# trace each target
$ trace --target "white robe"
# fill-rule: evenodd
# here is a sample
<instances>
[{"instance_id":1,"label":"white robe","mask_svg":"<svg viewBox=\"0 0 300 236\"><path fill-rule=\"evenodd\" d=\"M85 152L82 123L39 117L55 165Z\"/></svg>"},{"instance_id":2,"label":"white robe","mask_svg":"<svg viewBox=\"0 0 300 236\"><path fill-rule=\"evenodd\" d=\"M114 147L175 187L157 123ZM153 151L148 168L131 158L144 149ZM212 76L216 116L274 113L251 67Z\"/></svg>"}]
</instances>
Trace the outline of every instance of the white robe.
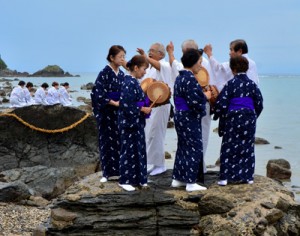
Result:
<instances>
[{"instance_id":1,"label":"white robe","mask_svg":"<svg viewBox=\"0 0 300 236\"><path fill-rule=\"evenodd\" d=\"M60 95L60 103L65 106L69 106L72 105L72 99L69 94L66 88L64 87L60 87L58 91L59 91Z\"/></svg>"},{"instance_id":2,"label":"white robe","mask_svg":"<svg viewBox=\"0 0 300 236\"><path fill-rule=\"evenodd\" d=\"M51 87L48 91L46 98L46 102L47 101L49 105L58 104L60 103L60 93L57 91L59 90L54 87Z\"/></svg>"},{"instance_id":3,"label":"white robe","mask_svg":"<svg viewBox=\"0 0 300 236\"><path fill-rule=\"evenodd\" d=\"M165 105L159 106L152 109L151 115L149 119L146 119L145 133L146 137L147 160L147 164L158 166L165 166L165 154L164 145L168 122L170 114L170 110L171 106L169 103ZM162 81L168 84L168 85L173 90L173 85L171 75L171 68L169 63L163 59L159 61L160 63L160 72L153 67L148 68L144 77L142 78L153 78L158 81Z\"/></svg>"},{"instance_id":4,"label":"white robe","mask_svg":"<svg viewBox=\"0 0 300 236\"><path fill-rule=\"evenodd\" d=\"M23 107L27 105L25 97L25 93L24 89L20 86L19 85L13 89L10 95L10 99L11 107Z\"/></svg>"},{"instance_id":5,"label":"white robe","mask_svg":"<svg viewBox=\"0 0 300 236\"><path fill-rule=\"evenodd\" d=\"M219 91L221 91L227 82L233 78L234 76L232 72L230 67L229 62L219 63L212 55L209 59L211 69L216 79L216 85ZM248 77L258 85L259 83L259 79L257 71L256 63L251 59L249 58L248 54L241 55L248 59L249 63L249 68L247 72L246 73Z\"/></svg>"},{"instance_id":6,"label":"white robe","mask_svg":"<svg viewBox=\"0 0 300 236\"><path fill-rule=\"evenodd\" d=\"M25 95L25 101L27 105L31 105L34 104L34 100L31 95L30 92L27 87L25 87L23 88Z\"/></svg>"},{"instance_id":7,"label":"white robe","mask_svg":"<svg viewBox=\"0 0 300 236\"><path fill-rule=\"evenodd\" d=\"M47 101L46 100L46 90L45 92L44 88L41 87L36 90L34 98L35 104L49 105Z\"/></svg>"}]
</instances>

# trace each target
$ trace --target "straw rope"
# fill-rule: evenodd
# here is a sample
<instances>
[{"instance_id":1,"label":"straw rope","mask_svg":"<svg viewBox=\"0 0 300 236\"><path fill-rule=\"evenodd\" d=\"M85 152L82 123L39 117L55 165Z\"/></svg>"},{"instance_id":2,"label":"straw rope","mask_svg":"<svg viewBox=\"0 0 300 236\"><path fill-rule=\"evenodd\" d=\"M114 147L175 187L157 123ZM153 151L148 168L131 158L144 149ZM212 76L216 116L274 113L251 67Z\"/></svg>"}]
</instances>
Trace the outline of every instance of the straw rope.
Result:
<instances>
[{"instance_id":1,"label":"straw rope","mask_svg":"<svg viewBox=\"0 0 300 236\"><path fill-rule=\"evenodd\" d=\"M47 129L40 128L30 124L22 119L23 118L18 117L16 114L12 113L2 113L4 114L0 114L0 116L7 116L16 118L16 119L24 125L28 127L33 130L40 131L38 132L50 133L54 134L55 133L60 133L65 132L74 128L80 124L90 116L89 112L88 114L87 112L84 117L83 117L78 121L66 127L58 129L51 130Z\"/></svg>"}]
</instances>

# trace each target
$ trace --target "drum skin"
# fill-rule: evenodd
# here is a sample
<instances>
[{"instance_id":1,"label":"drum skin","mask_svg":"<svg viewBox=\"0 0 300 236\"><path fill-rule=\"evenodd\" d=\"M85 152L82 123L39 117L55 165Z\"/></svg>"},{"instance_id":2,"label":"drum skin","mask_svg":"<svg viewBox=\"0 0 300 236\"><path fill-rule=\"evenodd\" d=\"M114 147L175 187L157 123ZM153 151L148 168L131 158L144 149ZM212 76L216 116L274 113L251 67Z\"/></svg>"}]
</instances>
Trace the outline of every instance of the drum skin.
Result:
<instances>
[{"instance_id":1,"label":"drum skin","mask_svg":"<svg viewBox=\"0 0 300 236\"><path fill-rule=\"evenodd\" d=\"M171 91L167 84L163 82L159 81L154 81L156 82L151 83L147 90L147 95L151 102L155 102L156 106L161 105L169 103L169 100L171 96Z\"/></svg>"}]
</instances>

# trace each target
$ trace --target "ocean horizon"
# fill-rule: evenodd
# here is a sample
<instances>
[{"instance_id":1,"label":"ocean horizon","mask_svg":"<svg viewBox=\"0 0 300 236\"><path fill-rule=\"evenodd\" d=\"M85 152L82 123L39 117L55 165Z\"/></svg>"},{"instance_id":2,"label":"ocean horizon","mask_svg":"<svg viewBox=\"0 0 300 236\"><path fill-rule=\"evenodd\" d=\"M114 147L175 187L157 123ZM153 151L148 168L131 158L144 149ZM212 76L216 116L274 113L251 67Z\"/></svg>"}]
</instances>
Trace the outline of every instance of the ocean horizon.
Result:
<instances>
[{"instance_id":1,"label":"ocean horizon","mask_svg":"<svg viewBox=\"0 0 300 236\"><path fill-rule=\"evenodd\" d=\"M300 137L300 107L298 103L300 95L297 90L300 86L300 75L263 74L259 76L260 80L259 84L264 100L264 108L260 116L257 121L256 137L265 139L271 144L261 145L255 145L256 165L255 174L266 176L266 167L269 160L274 159L285 159L290 163L292 173L291 180L283 183L294 192L296 200L300 202L300 171L298 171L300 167L300 160L298 156L300 152L300 147L297 142ZM81 77L18 77L17 79L31 82L36 86L40 86L44 81L51 85L53 81L57 81L58 83L69 82L72 97L75 98L81 96L89 98L91 91L79 89L81 86L91 82L94 83L98 73L70 73L78 75ZM219 156L221 142L221 138L212 130L218 127L218 121L212 121L208 147L205 157L206 165L214 165ZM172 154L172 159L174 159L177 146L177 139L175 129L168 129L165 144L165 150ZM13 86L19 82L13 77L6 77L12 80ZM76 107L82 103L74 101Z\"/></svg>"}]
</instances>

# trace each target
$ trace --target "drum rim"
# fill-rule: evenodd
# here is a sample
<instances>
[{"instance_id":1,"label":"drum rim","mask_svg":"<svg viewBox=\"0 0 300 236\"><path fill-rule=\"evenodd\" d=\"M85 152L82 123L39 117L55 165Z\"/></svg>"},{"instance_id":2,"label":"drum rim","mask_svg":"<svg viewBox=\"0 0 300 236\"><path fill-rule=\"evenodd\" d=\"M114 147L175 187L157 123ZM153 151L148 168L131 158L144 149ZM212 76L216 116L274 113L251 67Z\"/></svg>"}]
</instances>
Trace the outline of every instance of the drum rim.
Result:
<instances>
[{"instance_id":1,"label":"drum rim","mask_svg":"<svg viewBox=\"0 0 300 236\"><path fill-rule=\"evenodd\" d=\"M144 79L143 80L140 84L141 87L145 94L147 91L147 90L152 83L156 81L154 78L149 77Z\"/></svg>"},{"instance_id":2,"label":"drum rim","mask_svg":"<svg viewBox=\"0 0 300 236\"><path fill-rule=\"evenodd\" d=\"M171 94L171 92L169 86L165 83L161 81L155 81L148 87L147 91L147 95L149 99L153 102L159 97L155 96L153 95L155 94L151 93L156 87L162 87L164 91L164 93L160 95L162 96L155 102L158 104L164 103L166 101L170 98Z\"/></svg>"},{"instance_id":3,"label":"drum rim","mask_svg":"<svg viewBox=\"0 0 300 236\"><path fill-rule=\"evenodd\" d=\"M201 68L198 72L196 75L195 73L195 77L197 81L200 85L201 87L205 87L205 86L209 85L210 79L209 74L206 68L205 67L201 67ZM206 81L204 85L202 81L200 81L200 80L197 76L199 73L200 71L204 71L204 72L206 75Z\"/></svg>"}]
</instances>

